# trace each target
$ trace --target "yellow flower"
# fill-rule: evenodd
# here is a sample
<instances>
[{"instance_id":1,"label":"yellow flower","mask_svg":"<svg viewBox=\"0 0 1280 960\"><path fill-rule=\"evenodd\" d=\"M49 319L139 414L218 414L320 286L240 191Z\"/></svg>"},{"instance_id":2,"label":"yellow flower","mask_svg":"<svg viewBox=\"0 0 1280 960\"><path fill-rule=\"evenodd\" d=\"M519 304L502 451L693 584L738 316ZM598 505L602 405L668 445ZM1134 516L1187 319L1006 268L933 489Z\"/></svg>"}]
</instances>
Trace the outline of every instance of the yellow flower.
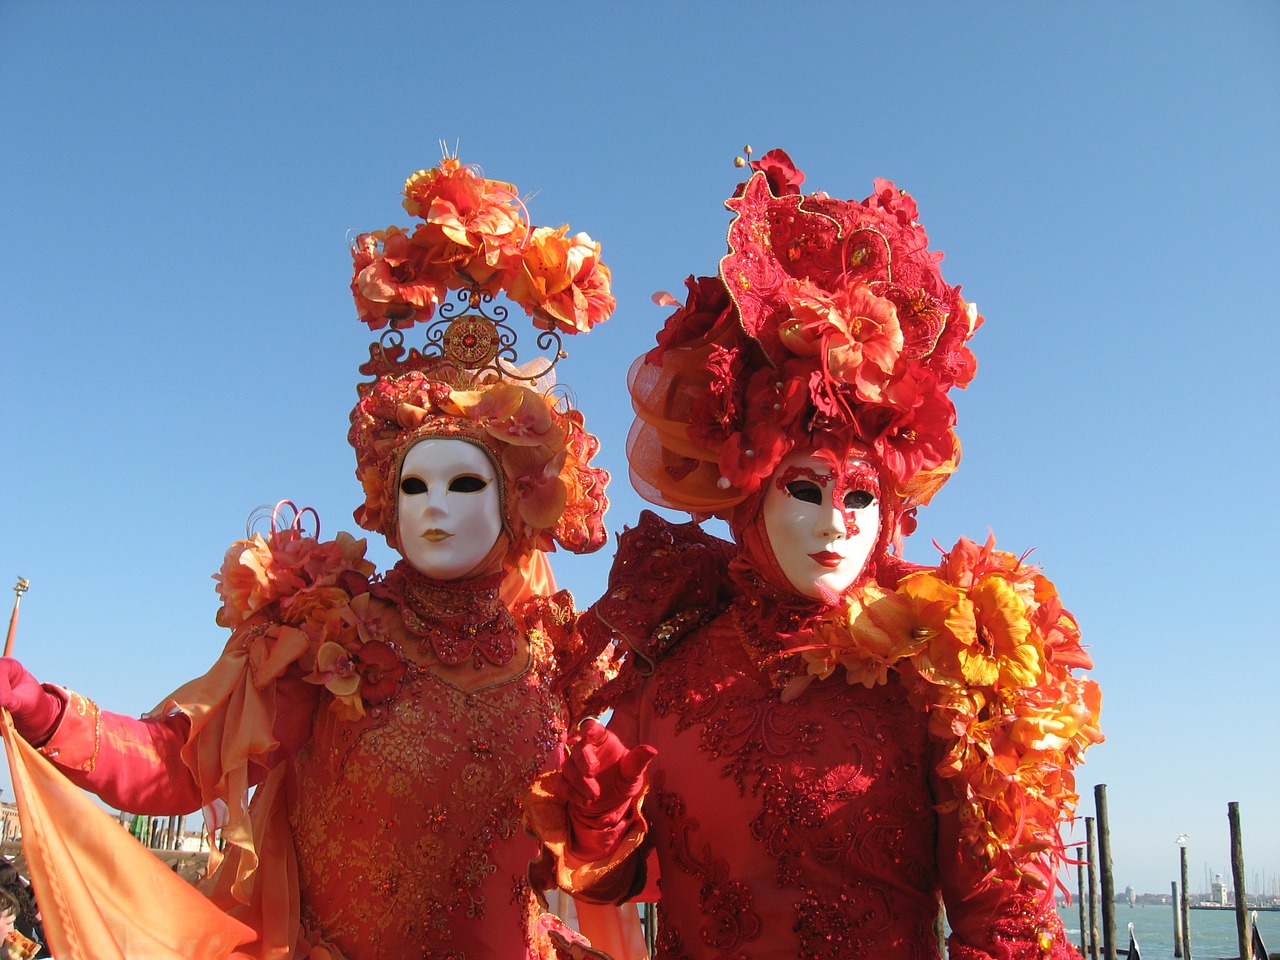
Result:
<instances>
[{"instance_id":1,"label":"yellow flower","mask_svg":"<svg viewBox=\"0 0 1280 960\"><path fill-rule=\"evenodd\" d=\"M360 675L347 651L337 643L323 642L316 653L316 665L310 680L322 684L337 697L350 696L358 691L360 683Z\"/></svg>"},{"instance_id":2,"label":"yellow flower","mask_svg":"<svg viewBox=\"0 0 1280 960\"><path fill-rule=\"evenodd\" d=\"M1031 635L1026 605L1013 585L1002 576L989 575L980 579L969 592L973 626L972 643L959 653L962 671L969 682L993 686L1027 686L1034 684L1041 672L1042 657L1039 645Z\"/></svg>"}]
</instances>

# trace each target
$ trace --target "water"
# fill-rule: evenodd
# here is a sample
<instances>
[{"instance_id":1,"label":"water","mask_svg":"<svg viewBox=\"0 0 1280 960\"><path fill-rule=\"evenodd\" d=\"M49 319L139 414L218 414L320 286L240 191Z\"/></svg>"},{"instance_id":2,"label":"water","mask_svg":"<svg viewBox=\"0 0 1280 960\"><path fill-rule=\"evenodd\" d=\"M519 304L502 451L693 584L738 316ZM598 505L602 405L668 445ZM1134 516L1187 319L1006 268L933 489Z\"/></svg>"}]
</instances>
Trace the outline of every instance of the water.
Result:
<instances>
[{"instance_id":1,"label":"water","mask_svg":"<svg viewBox=\"0 0 1280 960\"><path fill-rule=\"evenodd\" d=\"M1115 941L1118 950L1126 949L1128 944L1128 924L1133 923L1143 960L1173 960L1173 906L1168 904L1135 905L1117 904L1115 912ZM1236 928L1236 915L1234 911L1191 910L1190 916L1192 960L1214 960L1237 957L1239 953ZM1280 912L1258 912L1258 926L1269 952L1280 953ZM1078 949L1080 945L1080 925L1078 903L1074 901L1071 906L1058 908L1070 940ZM1102 919L1099 911L1099 949L1101 955Z\"/></svg>"}]
</instances>

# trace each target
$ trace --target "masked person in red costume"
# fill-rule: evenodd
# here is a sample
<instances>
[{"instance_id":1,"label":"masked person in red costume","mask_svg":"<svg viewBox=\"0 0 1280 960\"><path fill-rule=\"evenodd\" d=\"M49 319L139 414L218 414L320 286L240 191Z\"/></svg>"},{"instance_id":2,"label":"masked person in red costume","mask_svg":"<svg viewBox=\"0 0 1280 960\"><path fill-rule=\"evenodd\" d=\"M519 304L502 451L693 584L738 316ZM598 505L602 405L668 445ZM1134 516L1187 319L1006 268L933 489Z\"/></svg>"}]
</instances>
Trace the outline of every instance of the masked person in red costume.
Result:
<instances>
[{"instance_id":1,"label":"masked person in red costume","mask_svg":"<svg viewBox=\"0 0 1280 960\"><path fill-rule=\"evenodd\" d=\"M627 445L633 483L654 504L729 521L734 544L648 514L622 537L607 595L584 616L580 628L596 642L615 637L629 646L628 662L607 695L619 697L607 730L593 720L583 724L562 771L541 778L528 802L528 819L546 846L545 866L574 894L607 903L658 891L657 956L662 959L937 958L939 907L945 906L952 960L1071 957L1052 898L1064 851L1058 829L1077 803L1072 771L1086 745L1099 740L1097 686L1073 673L1089 666L1074 622L1046 577L1009 554L962 539L933 568L909 564L899 554L916 512L953 472L960 456L949 389L969 383L976 367L967 343L982 320L941 275L910 197L883 180L862 203L800 192L803 176L780 150L761 158L727 205L734 215L718 276L689 279L687 300L667 321L655 348L635 362L628 383L637 417Z\"/></svg>"},{"instance_id":2,"label":"masked person in red costume","mask_svg":"<svg viewBox=\"0 0 1280 960\"><path fill-rule=\"evenodd\" d=\"M358 237L352 286L362 321L388 332L371 347L349 433L365 498L355 517L363 528L382 534L403 559L381 577L364 557L364 543L344 534L325 542L288 523L233 545L219 574L220 622L234 631L220 661L141 720L110 714L80 695L36 682L16 661L3 661L0 697L22 735L76 782L120 809L161 816L203 809L226 843L220 866L202 886L212 901L258 936L233 956L253 958L503 960L548 955L544 918L526 877L536 846L521 829L519 800L536 776L559 765L568 724L598 677L575 632L571 597L553 587L544 555L557 545L581 553L604 545L605 472L589 464L599 445L577 411L496 352L510 330L483 311L495 293L505 293L551 334L585 331L612 311L609 275L589 237L529 226L513 186L481 178L452 158L406 183L405 208L422 219L413 233L397 228ZM426 323L428 350L405 349L403 330Z\"/></svg>"}]
</instances>

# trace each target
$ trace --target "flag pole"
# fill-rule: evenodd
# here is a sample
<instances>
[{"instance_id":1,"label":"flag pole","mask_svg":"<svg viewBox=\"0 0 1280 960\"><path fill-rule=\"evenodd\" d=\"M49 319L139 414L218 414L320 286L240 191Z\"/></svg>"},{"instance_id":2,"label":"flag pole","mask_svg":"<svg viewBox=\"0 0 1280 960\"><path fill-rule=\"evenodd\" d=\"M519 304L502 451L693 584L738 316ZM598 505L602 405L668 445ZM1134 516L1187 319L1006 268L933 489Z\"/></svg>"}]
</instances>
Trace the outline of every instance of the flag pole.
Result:
<instances>
[{"instance_id":1,"label":"flag pole","mask_svg":"<svg viewBox=\"0 0 1280 960\"><path fill-rule=\"evenodd\" d=\"M15 593L15 598L9 623L7 636L3 653L4 657L11 657L19 614L19 606L22 595L29 590L29 580L19 577L13 589Z\"/></svg>"}]
</instances>

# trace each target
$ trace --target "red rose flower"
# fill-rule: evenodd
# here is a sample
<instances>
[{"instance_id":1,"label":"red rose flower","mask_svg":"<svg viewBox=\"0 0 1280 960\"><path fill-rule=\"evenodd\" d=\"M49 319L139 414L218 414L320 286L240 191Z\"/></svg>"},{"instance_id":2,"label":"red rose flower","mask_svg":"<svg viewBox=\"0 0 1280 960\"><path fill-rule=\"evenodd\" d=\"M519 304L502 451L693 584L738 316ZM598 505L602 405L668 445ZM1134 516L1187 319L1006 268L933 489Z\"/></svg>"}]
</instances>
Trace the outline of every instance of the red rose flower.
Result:
<instances>
[{"instance_id":1,"label":"red rose flower","mask_svg":"<svg viewBox=\"0 0 1280 960\"><path fill-rule=\"evenodd\" d=\"M650 350L646 357L648 363L660 365L663 354L670 349L687 344L704 336L717 327L732 311L732 302L722 281L717 277L690 277L685 281L688 292L686 303L669 317L657 337L658 345Z\"/></svg>"},{"instance_id":2,"label":"red rose flower","mask_svg":"<svg viewBox=\"0 0 1280 960\"><path fill-rule=\"evenodd\" d=\"M751 170L764 173L774 195L780 197L786 195L799 194L806 175L797 169L788 154L780 149L774 149L765 154L759 159L750 163Z\"/></svg>"},{"instance_id":3,"label":"red rose flower","mask_svg":"<svg viewBox=\"0 0 1280 960\"><path fill-rule=\"evenodd\" d=\"M388 643L374 639L362 645L353 659L360 675L360 695L366 704L376 704L390 699L395 693L407 670L406 666Z\"/></svg>"}]
</instances>

